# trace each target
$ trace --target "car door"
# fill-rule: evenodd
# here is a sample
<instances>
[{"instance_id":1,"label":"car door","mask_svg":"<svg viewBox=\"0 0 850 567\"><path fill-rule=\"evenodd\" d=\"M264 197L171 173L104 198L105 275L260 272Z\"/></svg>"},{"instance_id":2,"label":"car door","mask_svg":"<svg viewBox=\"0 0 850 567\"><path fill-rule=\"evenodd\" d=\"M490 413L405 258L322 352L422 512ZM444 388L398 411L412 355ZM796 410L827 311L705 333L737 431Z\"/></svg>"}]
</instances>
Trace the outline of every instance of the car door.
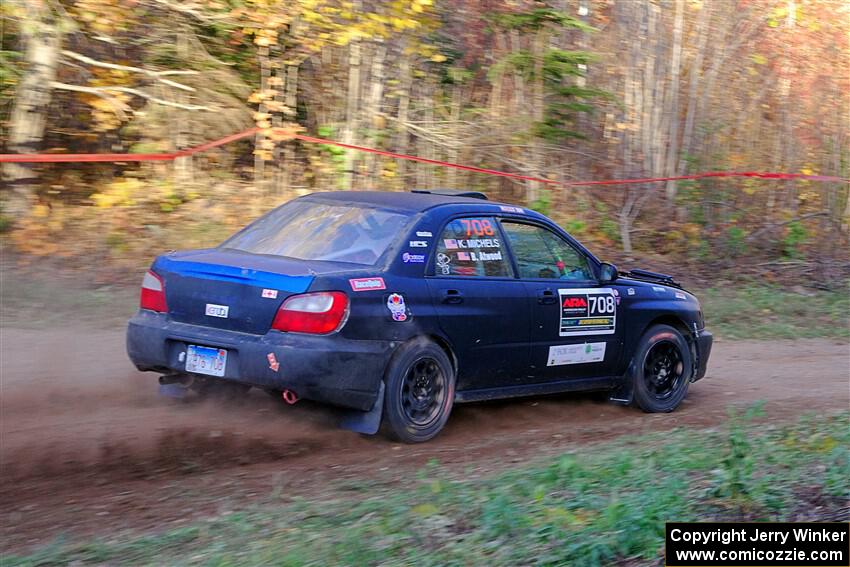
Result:
<instances>
[{"instance_id":1,"label":"car door","mask_svg":"<svg viewBox=\"0 0 850 567\"><path fill-rule=\"evenodd\" d=\"M450 340L458 361L457 390L483 389L522 383L527 375L528 363L530 322L529 303L524 285L516 279L496 221L493 217L468 215L449 219L437 238L427 281L440 326Z\"/></svg>"},{"instance_id":2,"label":"car door","mask_svg":"<svg viewBox=\"0 0 850 567\"><path fill-rule=\"evenodd\" d=\"M578 378L609 376L615 371L620 354L622 321L618 321L618 298L613 288L599 285L588 257L559 234L545 225L504 219L500 223L514 259L519 277L525 286L531 300L530 372L535 382L542 382Z\"/></svg>"}]
</instances>

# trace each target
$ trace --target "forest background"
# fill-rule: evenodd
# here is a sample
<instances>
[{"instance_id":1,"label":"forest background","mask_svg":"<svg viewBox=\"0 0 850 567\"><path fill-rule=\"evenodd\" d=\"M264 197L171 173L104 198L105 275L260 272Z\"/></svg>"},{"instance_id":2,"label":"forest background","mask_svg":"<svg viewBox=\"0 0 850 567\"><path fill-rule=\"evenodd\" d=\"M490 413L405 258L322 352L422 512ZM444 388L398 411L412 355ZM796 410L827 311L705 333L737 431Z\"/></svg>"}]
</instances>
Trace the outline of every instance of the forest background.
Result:
<instances>
[{"instance_id":1,"label":"forest background","mask_svg":"<svg viewBox=\"0 0 850 567\"><path fill-rule=\"evenodd\" d=\"M3 0L0 9L0 153L173 152L258 125L262 130L253 137L171 162L2 164L2 249L19 264L41 259L68 265L110 267L111 278L137 274L159 250L214 245L259 214L295 196L318 190L442 188L477 191L547 213L602 257L628 263L638 257L651 259L648 266L686 265L695 273L733 272L775 278L790 274L817 282L847 282L850 183L726 178L597 187L563 187L495 177L292 140L295 132L402 153L564 181L676 176L705 171L772 171L850 177L850 4L843 0L395 0Z\"/></svg>"}]
</instances>

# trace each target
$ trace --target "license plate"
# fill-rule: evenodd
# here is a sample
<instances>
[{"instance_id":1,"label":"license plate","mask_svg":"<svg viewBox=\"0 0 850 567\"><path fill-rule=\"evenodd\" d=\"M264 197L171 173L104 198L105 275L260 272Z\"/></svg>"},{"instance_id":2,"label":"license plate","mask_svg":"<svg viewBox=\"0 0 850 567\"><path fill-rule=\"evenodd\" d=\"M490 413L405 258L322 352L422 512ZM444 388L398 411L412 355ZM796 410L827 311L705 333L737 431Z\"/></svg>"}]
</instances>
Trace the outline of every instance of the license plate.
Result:
<instances>
[{"instance_id":1,"label":"license plate","mask_svg":"<svg viewBox=\"0 0 850 567\"><path fill-rule=\"evenodd\" d=\"M189 372L197 373L220 377L224 376L227 356L227 351L224 349L205 347L193 345L188 345L185 369Z\"/></svg>"}]
</instances>

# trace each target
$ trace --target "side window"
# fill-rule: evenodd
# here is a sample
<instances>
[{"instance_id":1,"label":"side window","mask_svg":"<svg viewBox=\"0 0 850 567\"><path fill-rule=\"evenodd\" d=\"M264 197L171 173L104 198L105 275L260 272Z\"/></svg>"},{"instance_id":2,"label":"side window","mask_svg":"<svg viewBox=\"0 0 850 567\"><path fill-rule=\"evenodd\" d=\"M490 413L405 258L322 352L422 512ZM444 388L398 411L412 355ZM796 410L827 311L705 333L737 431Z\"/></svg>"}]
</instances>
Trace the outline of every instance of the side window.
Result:
<instances>
[{"instance_id":1,"label":"side window","mask_svg":"<svg viewBox=\"0 0 850 567\"><path fill-rule=\"evenodd\" d=\"M593 277L586 258L556 234L543 227L507 221L502 221L502 227L510 243L521 278L528 279L591 280Z\"/></svg>"},{"instance_id":2,"label":"side window","mask_svg":"<svg viewBox=\"0 0 850 567\"><path fill-rule=\"evenodd\" d=\"M502 247L501 237L495 220L491 217L457 218L446 226L436 243L435 276L503 277L511 277L512 273L506 251Z\"/></svg>"}]
</instances>

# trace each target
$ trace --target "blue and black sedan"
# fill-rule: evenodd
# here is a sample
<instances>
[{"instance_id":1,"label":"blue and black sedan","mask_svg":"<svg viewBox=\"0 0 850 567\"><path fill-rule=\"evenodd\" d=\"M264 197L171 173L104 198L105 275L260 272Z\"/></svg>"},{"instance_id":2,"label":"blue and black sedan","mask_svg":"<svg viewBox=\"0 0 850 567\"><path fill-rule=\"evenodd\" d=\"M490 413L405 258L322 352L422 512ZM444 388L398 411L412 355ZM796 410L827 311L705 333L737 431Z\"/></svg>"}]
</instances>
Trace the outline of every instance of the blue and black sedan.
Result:
<instances>
[{"instance_id":1,"label":"blue and black sedan","mask_svg":"<svg viewBox=\"0 0 850 567\"><path fill-rule=\"evenodd\" d=\"M635 405L647 412L670 412L682 402L690 383L704 376L712 342L697 299L667 275L640 270L620 273L613 265L601 261L550 219L530 209L488 201L481 193L410 192L327 192L301 197L276 208L213 249L172 251L158 257L143 279L139 312L129 321L126 349L139 370L159 372L161 388L188 392L237 391L261 388L292 403L302 398L346 408L344 426L369 434L383 427L390 436L409 443L431 440L444 426L455 403L586 390L608 390L613 401Z\"/></svg>"}]
</instances>

